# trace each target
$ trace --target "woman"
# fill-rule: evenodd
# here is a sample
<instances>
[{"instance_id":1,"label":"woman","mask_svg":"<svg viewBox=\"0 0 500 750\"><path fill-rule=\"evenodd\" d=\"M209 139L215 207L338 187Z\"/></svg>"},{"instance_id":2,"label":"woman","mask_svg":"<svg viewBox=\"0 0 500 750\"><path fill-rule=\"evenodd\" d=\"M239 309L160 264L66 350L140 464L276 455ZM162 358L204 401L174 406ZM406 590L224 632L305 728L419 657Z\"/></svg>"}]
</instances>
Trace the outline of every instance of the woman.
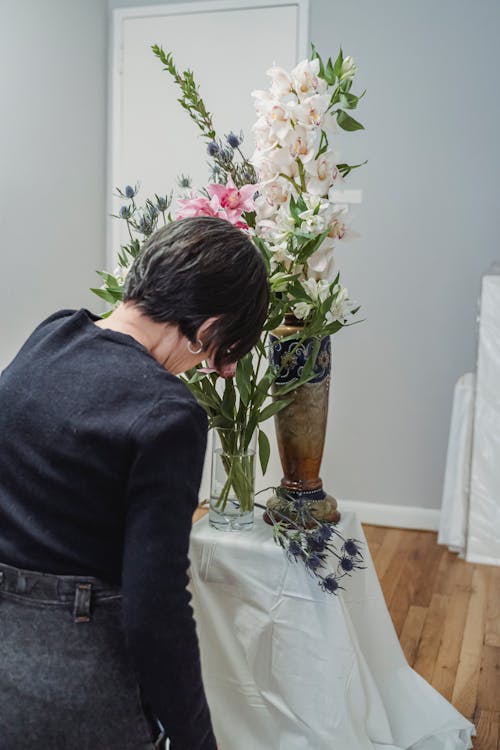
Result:
<instances>
[{"instance_id":1,"label":"woman","mask_svg":"<svg viewBox=\"0 0 500 750\"><path fill-rule=\"evenodd\" d=\"M269 291L264 263L248 236L225 221L209 216L173 222L152 235L127 274L123 303L104 320L84 309L57 311L38 326L0 377L0 728L1 750L24 750L35 747L51 750L134 750L164 746L163 737L169 737L171 750L213 750L216 745L202 682L196 631L187 591L188 545L192 514L196 507L206 444L207 416L177 375L208 359L220 372L228 369L257 343L267 312Z\"/></svg>"}]
</instances>

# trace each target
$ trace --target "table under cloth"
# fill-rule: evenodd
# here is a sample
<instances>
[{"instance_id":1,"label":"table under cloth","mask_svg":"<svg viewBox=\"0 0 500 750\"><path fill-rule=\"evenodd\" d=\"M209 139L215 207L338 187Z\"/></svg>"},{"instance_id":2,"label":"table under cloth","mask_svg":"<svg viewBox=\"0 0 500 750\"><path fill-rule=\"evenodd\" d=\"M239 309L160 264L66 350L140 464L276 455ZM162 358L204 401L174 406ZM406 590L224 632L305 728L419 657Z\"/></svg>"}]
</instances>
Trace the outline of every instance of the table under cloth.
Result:
<instances>
[{"instance_id":1,"label":"table under cloth","mask_svg":"<svg viewBox=\"0 0 500 750\"><path fill-rule=\"evenodd\" d=\"M362 540L365 570L357 570L341 581L345 589L336 596L323 592L301 563L290 562L272 539L272 530L258 510L253 530L239 533L221 532L210 527L206 516L193 525L190 544L192 601L198 630L204 682L220 750L449 750L469 750L475 727L408 665L394 629L359 520L354 513L344 512L337 529L345 536Z\"/></svg>"}]
</instances>

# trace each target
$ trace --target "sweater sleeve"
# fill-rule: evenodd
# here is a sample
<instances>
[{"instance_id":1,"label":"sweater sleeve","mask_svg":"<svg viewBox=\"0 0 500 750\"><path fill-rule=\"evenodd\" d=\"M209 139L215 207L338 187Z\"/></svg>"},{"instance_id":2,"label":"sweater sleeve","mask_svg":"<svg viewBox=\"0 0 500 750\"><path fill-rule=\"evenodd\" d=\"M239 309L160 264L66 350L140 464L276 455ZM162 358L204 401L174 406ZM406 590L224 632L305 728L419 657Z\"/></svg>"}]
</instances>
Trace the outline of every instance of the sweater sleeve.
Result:
<instances>
[{"instance_id":1,"label":"sweater sleeve","mask_svg":"<svg viewBox=\"0 0 500 750\"><path fill-rule=\"evenodd\" d=\"M127 513L122 578L124 621L129 650L144 697L164 727L169 738L171 750L215 750L216 746L202 680L199 650L194 617L187 588L189 560L188 550L193 511L196 507L206 445L207 418L200 406L185 399L171 399L159 400L133 428L136 449L127 490Z\"/></svg>"}]
</instances>

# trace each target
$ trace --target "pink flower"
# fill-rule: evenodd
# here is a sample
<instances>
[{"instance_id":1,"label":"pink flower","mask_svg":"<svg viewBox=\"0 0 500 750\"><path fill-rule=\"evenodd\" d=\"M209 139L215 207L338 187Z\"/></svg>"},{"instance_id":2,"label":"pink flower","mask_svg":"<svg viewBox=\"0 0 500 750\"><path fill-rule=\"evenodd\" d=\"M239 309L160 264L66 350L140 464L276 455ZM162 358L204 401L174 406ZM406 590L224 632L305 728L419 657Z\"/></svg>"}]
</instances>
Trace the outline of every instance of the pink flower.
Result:
<instances>
[{"instance_id":1,"label":"pink flower","mask_svg":"<svg viewBox=\"0 0 500 750\"><path fill-rule=\"evenodd\" d=\"M235 377L237 364L236 362L225 364L218 370L214 365L213 359L211 357L208 362L208 367L204 368L199 368L200 372L207 374L216 372L219 376L225 379Z\"/></svg>"},{"instance_id":2,"label":"pink flower","mask_svg":"<svg viewBox=\"0 0 500 750\"><path fill-rule=\"evenodd\" d=\"M214 194L210 200L204 196L197 197L193 192L191 198L183 199L179 200L177 205L181 206L176 218L181 219L190 217L205 216L214 216L222 218L227 218L224 216L220 216L220 203L218 197Z\"/></svg>"},{"instance_id":3,"label":"pink flower","mask_svg":"<svg viewBox=\"0 0 500 750\"><path fill-rule=\"evenodd\" d=\"M254 205L253 197L259 186L251 184L245 185L238 189L235 185L231 177L229 176L227 186L215 183L207 185L207 191L212 197L217 197L221 207L226 213L230 222L236 225L236 221L241 220L241 214L245 211L254 211Z\"/></svg>"}]
</instances>

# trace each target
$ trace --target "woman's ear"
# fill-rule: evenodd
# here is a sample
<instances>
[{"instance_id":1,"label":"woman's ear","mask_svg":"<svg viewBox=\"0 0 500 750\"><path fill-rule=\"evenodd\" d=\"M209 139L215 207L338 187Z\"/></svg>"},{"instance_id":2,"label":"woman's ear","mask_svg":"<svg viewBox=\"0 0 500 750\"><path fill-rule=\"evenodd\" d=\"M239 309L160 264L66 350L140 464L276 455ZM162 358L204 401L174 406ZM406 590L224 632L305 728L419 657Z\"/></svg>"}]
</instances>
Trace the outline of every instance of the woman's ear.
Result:
<instances>
[{"instance_id":1,"label":"woman's ear","mask_svg":"<svg viewBox=\"0 0 500 750\"><path fill-rule=\"evenodd\" d=\"M197 339L200 339L204 344L207 332L214 323L220 319L220 316L215 316L206 319L199 328L197 332Z\"/></svg>"}]
</instances>

